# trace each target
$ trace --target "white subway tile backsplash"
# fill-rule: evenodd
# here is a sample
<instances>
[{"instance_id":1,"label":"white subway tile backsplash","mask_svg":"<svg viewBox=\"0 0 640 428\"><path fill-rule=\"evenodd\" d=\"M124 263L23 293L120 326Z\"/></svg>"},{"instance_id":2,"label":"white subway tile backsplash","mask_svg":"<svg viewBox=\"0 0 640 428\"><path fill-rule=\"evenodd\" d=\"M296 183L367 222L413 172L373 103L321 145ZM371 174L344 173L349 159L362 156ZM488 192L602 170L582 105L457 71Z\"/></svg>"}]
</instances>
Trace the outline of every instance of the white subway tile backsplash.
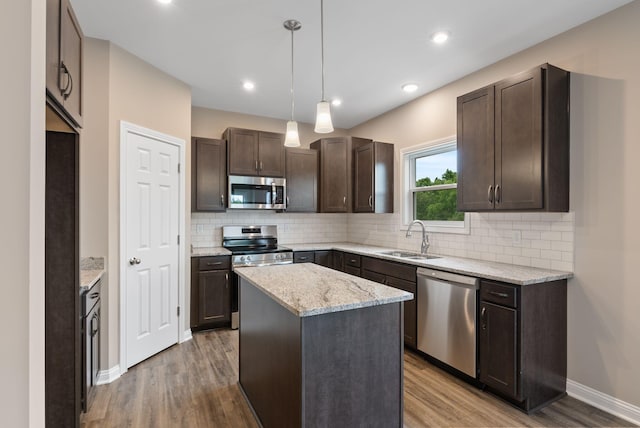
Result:
<instances>
[{"instance_id":1,"label":"white subway tile backsplash","mask_svg":"<svg viewBox=\"0 0 640 428\"><path fill-rule=\"evenodd\" d=\"M470 213L470 234L429 233L430 252L444 255L466 257L526 266L572 271L574 260L574 213ZM416 251L420 249L420 232L415 229L412 237L406 238L406 227L402 223L400 213L388 214L309 214L278 213L262 211L232 211L224 213L193 213L191 231L193 247L220 246L222 238L221 226L229 224L274 224L278 225L279 243L284 244L334 242L350 242Z\"/></svg>"}]
</instances>

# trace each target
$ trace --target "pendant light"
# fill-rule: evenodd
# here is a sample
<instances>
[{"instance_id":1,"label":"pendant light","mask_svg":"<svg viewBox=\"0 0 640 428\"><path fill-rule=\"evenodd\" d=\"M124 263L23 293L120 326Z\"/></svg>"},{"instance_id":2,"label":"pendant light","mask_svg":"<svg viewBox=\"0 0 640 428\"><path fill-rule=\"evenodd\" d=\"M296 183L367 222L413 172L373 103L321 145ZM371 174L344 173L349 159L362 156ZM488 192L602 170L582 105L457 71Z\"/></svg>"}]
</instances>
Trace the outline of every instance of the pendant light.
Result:
<instances>
[{"instance_id":1,"label":"pendant light","mask_svg":"<svg viewBox=\"0 0 640 428\"><path fill-rule=\"evenodd\" d=\"M288 20L283 23L285 28L291 32L291 120L287 122L284 146L289 147L299 147L300 143L297 122L294 121L294 32L301 28L301 23L296 20Z\"/></svg>"},{"instance_id":2,"label":"pendant light","mask_svg":"<svg viewBox=\"0 0 640 428\"><path fill-rule=\"evenodd\" d=\"M330 107L330 103L325 100L324 83L325 78L324 71L324 31L323 0L321 0L321 63L322 85L321 101L317 105L317 111L315 127L314 131L317 133L330 133L334 131L332 123Z\"/></svg>"}]
</instances>

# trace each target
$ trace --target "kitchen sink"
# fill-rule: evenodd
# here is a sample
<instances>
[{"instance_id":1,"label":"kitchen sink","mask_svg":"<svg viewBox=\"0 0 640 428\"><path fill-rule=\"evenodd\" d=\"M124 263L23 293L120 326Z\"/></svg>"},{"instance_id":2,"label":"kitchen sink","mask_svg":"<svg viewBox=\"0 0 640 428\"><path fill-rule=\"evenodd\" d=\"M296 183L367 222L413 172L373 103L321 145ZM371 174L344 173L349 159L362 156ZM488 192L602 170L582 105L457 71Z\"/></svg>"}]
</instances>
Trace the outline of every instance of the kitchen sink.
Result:
<instances>
[{"instance_id":1,"label":"kitchen sink","mask_svg":"<svg viewBox=\"0 0 640 428\"><path fill-rule=\"evenodd\" d=\"M441 258L437 256L404 251L385 251L378 254L384 255L402 258L405 258L417 260L423 260Z\"/></svg>"}]
</instances>

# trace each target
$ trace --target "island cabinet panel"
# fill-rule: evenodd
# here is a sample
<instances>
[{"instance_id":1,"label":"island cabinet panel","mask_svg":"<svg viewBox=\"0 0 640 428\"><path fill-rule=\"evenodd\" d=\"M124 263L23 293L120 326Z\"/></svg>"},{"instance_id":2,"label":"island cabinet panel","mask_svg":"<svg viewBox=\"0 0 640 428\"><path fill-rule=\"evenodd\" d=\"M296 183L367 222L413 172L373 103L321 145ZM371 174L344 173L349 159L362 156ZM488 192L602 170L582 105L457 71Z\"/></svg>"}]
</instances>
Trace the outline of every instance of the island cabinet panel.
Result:
<instances>
[{"instance_id":1,"label":"island cabinet panel","mask_svg":"<svg viewBox=\"0 0 640 428\"><path fill-rule=\"evenodd\" d=\"M404 302L404 341L405 345L416 350L417 344L417 301L416 278L416 267L400 263L369 257L362 257L362 277L380 283L409 292L413 294L413 299Z\"/></svg>"},{"instance_id":2,"label":"island cabinet panel","mask_svg":"<svg viewBox=\"0 0 640 428\"><path fill-rule=\"evenodd\" d=\"M518 210L539 211L569 211L569 73L549 64L543 65L459 97L457 101L458 199L458 209L462 211Z\"/></svg>"},{"instance_id":3,"label":"island cabinet panel","mask_svg":"<svg viewBox=\"0 0 640 428\"><path fill-rule=\"evenodd\" d=\"M239 384L260 422L265 428L278 427L356 426L379 427L402 427L403 420L402 308L400 302L304 317L297 317L248 281L241 278L240 295Z\"/></svg>"},{"instance_id":4,"label":"island cabinet panel","mask_svg":"<svg viewBox=\"0 0 640 428\"><path fill-rule=\"evenodd\" d=\"M226 157L226 142L222 140L192 137L192 211L199 211L218 212L225 211L226 207L227 182Z\"/></svg>"},{"instance_id":5,"label":"island cabinet panel","mask_svg":"<svg viewBox=\"0 0 640 428\"><path fill-rule=\"evenodd\" d=\"M231 319L231 295L230 272L230 256L212 256L210 257L192 257L191 262L191 326L192 330L198 330L229 326Z\"/></svg>"},{"instance_id":6,"label":"island cabinet panel","mask_svg":"<svg viewBox=\"0 0 640 428\"><path fill-rule=\"evenodd\" d=\"M480 286L479 348L478 352L480 372L478 379L491 390L514 404L526 412L533 412L566 395L566 380L567 308L566 279L538 284L519 286L492 281L482 280Z\"/></svg>"}]
</instances>

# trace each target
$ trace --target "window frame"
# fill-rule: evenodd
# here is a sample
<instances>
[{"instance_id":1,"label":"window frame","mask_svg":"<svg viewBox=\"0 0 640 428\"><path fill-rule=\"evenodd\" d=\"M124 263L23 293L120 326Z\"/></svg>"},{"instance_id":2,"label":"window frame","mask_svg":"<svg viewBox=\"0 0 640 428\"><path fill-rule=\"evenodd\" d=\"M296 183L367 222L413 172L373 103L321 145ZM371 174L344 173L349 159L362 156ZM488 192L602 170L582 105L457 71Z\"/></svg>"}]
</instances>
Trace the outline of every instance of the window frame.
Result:
<instances>
[{"instance_id":1,"label":"window frame","mask_svg":"<svg viewBox=\"0 0 640 428\"><path fill-rule=\"evenodd\" d=\"M401 209L402 225L401 230L406 230L410 222L413 221L415 214L415 208L414 201L416 192L446 190L446 189L457 188L457 184L447 184L424 187L415 187L416 180L415 159L426 156L435 155L457 149L457 136L451 136L449 137L424 143L414 146L401 149L402 165L401 177L402 179L402 194ZM463 221L423 221L428 232L459 234L470 234L470 224L469 213L465 212Z\"/></svg>"}]
</instances>

